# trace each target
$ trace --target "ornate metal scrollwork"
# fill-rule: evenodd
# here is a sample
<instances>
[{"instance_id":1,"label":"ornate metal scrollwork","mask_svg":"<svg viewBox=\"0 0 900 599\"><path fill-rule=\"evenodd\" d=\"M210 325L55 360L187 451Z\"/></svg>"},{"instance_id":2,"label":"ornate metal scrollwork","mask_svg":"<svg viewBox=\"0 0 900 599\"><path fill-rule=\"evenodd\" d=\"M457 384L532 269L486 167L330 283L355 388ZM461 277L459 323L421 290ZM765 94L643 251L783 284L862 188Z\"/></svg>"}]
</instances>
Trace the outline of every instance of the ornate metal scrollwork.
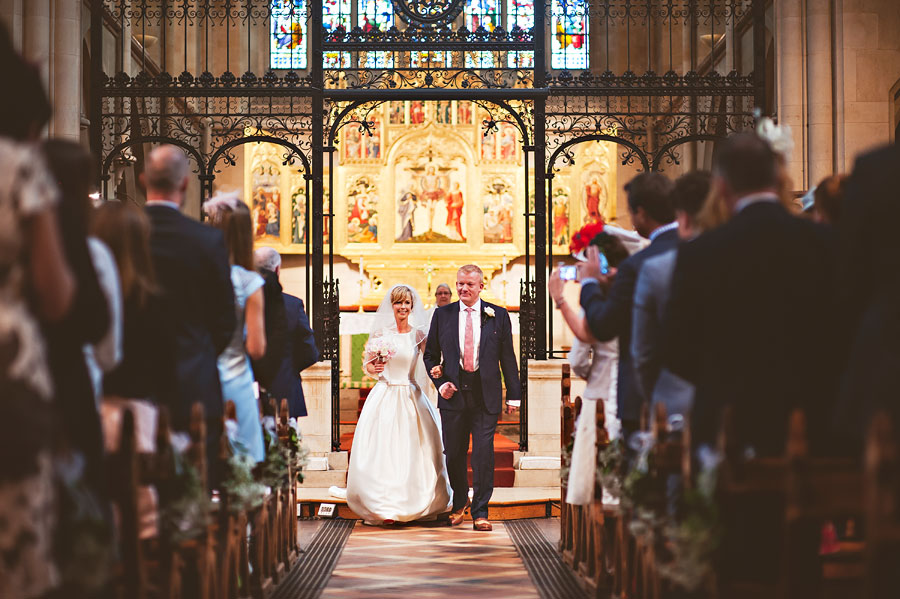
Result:
<instances>
[{"instance_id":1,"label":"ornate metal scrollwork","mask_svg":"<svg viewBox=\"0 0 900 599\"><path fill-rule=\"evenodd\" d=\"M464 6L464 0L391 0L396 12L405 22L412 24L419 24L431 27L440 27L450 24L460 14Z\"/></svg>"}]
</instances>

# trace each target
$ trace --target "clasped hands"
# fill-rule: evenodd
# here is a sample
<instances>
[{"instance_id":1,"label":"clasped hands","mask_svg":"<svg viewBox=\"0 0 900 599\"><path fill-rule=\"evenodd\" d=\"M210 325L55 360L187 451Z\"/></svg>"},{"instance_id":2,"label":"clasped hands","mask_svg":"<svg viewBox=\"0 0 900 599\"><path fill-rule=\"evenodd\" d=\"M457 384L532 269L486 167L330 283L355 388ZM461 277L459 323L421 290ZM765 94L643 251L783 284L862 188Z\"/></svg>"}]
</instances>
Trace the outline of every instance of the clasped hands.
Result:
<instances>
[{"instance_id":1,"label":"clasped hands","mask_svg":"<svg viewBox=\"0 0 900 599\"><path fill-rule=\"evenodd\" d=\"M448 382L441 386L439 392L444 399L450 399L455 394L458 389L452 382ZM441 365L435 365L430 371L430 375L434 380L443 376L443 369Z\"/></svg>"}]
</instances>

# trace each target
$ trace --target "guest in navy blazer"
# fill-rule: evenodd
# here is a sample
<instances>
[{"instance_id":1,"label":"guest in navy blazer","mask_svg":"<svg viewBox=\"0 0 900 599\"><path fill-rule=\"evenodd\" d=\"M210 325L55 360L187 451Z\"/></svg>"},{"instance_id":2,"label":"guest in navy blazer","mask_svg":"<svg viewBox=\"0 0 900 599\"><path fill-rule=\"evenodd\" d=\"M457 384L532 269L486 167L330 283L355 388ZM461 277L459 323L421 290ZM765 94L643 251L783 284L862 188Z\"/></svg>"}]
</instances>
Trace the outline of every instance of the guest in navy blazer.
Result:
<instances>
[{"instance_id":1,"label":"guest in navy blazer","mask_svg":"<svg viewBox=\"0 0 900 599\"><path fill-rule=\"evenodd\" d=\"M300 372L319 361L320 356L302 300L290 294L282 293L287 319L287 337L288 341L281 365L267 391L277 399L288 398L290 417L304 417L308 415ZM276 250L267 247L261 247L255 251L255 261L257 269L267 277L273 274L276 279L280 276L281 256Z\"/></svg>"}]
</instances>

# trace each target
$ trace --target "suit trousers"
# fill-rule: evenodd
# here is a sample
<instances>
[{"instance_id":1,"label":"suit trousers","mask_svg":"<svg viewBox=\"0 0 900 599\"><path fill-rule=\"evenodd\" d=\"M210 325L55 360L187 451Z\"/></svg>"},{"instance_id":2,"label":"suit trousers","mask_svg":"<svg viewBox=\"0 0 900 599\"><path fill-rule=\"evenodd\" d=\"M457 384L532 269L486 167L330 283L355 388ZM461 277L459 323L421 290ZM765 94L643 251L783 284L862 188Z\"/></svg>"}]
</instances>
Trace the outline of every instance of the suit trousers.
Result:
<instances>
[{"instance_id":1,"label":"suit trousers","mask_svg":"<svg viewBox=\"0 0 900 599\"><path fill-rule=\"evenodd\" d=\"M443 441L449 479L453 494L453 511L465 506L468 496L467 458L470 434L472 441L473 498L471 511L473 519L488 517L488 506L493 490L494 468L494 438L499 414L491 414L485 409L479 372L460 371L460 393L464 409L458 410L441 409Z\"/></svg>"}]
</instances>

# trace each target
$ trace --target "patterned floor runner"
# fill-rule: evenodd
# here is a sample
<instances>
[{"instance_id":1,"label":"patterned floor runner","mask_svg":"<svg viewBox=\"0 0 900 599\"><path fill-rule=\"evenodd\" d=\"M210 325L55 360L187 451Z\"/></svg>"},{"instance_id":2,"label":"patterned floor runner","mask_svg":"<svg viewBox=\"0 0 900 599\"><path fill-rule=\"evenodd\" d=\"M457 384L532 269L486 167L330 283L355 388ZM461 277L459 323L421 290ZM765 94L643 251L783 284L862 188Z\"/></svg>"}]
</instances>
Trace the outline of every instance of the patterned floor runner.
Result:
<instances>
[{"instance_id":1,"label":"patterned floor runner","mask_svg":"<svg viewBox=\"0 0 900 599\"><path fill-rule=\"evenodd\" d=\"M584 599L586 595L577 582L572 572L562 561L558 551L543 535L533 520L512 520L506 522L508 533L520 555L535 587L539 591L541 599Z\"/></svg>"},{"instance_id":2,"label":"patterned floor runner","mask_svg":"<svg viewBox=\"0 0 900 599\"><path fill-rule=\"evenodd\" d=\"M319 597L328 581L355 524L354 520L325 520L300 558L284 580L278 584L270 599L315 599Z\"/></svg>"},{"instance_id":3,"label":"patterned floor runner","mask_svg":"<svg viewBox=\"0 0 900 599\"><path fill-rule=\"evenodd\" d=\"M540 599L506 531L505 522L495 522L493 532L475 532L468 520L464 525L452 528L445 525L411 525L386 528L357 524L322 595L323 599L378 599L402 597L419 599L457 597L465 599Z\"/></svg>"}]
</instances>

